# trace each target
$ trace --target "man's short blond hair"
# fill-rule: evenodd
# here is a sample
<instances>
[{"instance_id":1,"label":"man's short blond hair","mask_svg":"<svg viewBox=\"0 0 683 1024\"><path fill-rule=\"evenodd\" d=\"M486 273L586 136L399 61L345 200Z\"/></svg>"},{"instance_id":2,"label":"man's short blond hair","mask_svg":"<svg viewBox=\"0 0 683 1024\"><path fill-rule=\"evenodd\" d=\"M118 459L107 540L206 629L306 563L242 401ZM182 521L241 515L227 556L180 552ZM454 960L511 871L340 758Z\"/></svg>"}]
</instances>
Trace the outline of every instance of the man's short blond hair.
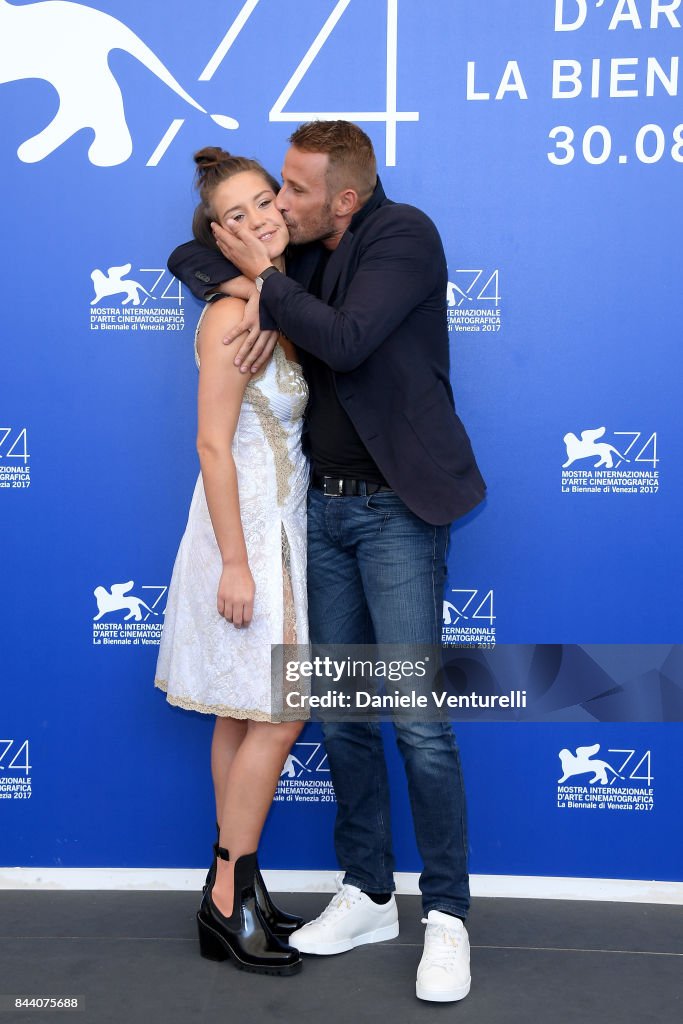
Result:
<instances>
[{"instance_id":1,"label":"man's short blond hair","mask_svg":"<svg viewBox=\"0 0 683 1024\"><path fill-rule=\"evenodd\" d=\"M344 120L318 121L303 123L290 137L289 141L292 146L304 152L328 154L329 160L327 176L329 194L344 188L353 188L358 194L361 203L366 202L374 190L377 178L376 160L372 143L368 135L354 123Z\"/></svg>"}]
</instances>

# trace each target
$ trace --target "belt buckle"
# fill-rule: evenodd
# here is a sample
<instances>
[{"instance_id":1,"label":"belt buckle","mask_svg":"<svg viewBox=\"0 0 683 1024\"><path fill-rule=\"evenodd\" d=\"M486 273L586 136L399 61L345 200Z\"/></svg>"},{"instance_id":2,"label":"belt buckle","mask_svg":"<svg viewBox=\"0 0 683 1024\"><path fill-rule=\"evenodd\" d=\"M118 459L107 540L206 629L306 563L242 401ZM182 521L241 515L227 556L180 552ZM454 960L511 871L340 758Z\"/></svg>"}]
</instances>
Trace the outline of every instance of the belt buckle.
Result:
<instances>
[{"instance_id":1,"label":"belt buckle","mask_svg":"<svg viewBox=\"0 0 683 1024\"><path fill-rule=\"evenodd\" d=\"M323 480L323 493L325 496L336 497L343 496L343 478L332 478L324 475Z\"/></svg>"}]
</instances>

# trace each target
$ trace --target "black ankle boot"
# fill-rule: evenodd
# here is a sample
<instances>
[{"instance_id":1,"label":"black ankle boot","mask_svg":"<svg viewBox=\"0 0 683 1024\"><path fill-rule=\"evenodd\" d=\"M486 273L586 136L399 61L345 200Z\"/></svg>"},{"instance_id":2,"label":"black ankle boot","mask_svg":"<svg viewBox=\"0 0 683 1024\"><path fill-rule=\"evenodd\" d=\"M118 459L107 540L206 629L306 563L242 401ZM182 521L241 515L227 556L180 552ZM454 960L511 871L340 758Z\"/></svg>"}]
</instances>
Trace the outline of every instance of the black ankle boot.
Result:
<instances>
[{"instance_id":1,"label":"black ankle boot","mask_svg":"<svg viewBox=\"0 0 683 1024\"><path fill-rule=\"evenodd\" d=\"M300 953L283 942L271 932L264 920L257 905L254 882L257 869L256 853L240 856L234 863L234 896L232 913L228 918L215 906L212 897L216 874L206 889L200 910L197 915L201 955L206 958L220 961L231 958L238 968L259 973L287 975L298 972L302 965ZM216 846L217 856L224 860L229 860L228 851Z\"/></svg>"},{"instance_id":2,"label":"black ankle boot","mask_svg":"<svg viewBox=\"0 0 683 1024\"><path fill-rule=\"evenodd\" d=\"M277 907L272 901L257 863L255 878L255 889L257 902L262 915L269 928L274 935L285 938L291 935L305 924L305 920L298 916L290 914ZM208 886L212 884L216 874L218 842L213 845L214 855L213 861L208 871L203 891L204 894ZM219 839L220 833L218 822L216 826Z\"/></svg>"}]
</instances>

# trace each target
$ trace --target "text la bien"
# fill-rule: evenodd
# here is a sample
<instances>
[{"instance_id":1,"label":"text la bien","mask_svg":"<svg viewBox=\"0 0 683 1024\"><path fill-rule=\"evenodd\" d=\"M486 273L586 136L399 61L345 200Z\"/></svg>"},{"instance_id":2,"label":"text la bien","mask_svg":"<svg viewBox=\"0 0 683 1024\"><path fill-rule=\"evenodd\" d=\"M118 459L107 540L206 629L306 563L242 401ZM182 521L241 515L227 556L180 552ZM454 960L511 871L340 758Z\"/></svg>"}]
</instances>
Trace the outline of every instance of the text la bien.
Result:
<instances>
[{"instance_id":1,"label":"text la bien","mask_svg":"<svg viewBox=\"0 0 683 1024\"><path fill-rule=\"evenodd\" d=\"M575 60L553 60L551 98L556 99L571 99L580 95L589 84L591 97L630 98L654 96L657 85L670 96L678 96L679 56L673 56L665 63L653 58L626 57L606 59L597 57L583 63ZM606 30L613 31L621 27L628 27L632 30L667 28L680 29L682 24L675 12L681 7L683 0L599 0L589 9L588 0L555 0L555 32L577 31L584 26L590 15L612 13ZM484 101L492 99L491 86L498 82L493 98L498 101L507 97L528 100L528 92L518 60L508 60L499 79L487 80L486 89L479 87L476 61L467 61L466 100Z\"/></svg>"}]
</instances>

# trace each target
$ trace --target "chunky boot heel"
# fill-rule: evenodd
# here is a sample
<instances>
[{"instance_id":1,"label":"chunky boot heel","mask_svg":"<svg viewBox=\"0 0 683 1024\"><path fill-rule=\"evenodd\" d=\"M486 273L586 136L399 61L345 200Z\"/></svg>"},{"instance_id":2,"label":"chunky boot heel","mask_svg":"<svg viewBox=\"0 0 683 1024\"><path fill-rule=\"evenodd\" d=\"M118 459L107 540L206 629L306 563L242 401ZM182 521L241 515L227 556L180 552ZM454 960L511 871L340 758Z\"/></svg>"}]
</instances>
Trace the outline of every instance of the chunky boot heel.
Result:
<instances>
[{"instance_id":1,"label":"chunky boot heel","mask_svg":"<svg viewBox=\"0 0 683 1024\"><path fill-rule=\"evenodd\" d=\"M220 940L202 919L199 913L197 915L197 921L201 956L207 959L215 961L223 961L229 958L229 956Z\"/></svg>"},{"instance_id":2,"label":"chunky boot heel","mask_svg":"<svg viewBox=\"0 0 683 1024\"><path fill-rule=\"evenodd\" d=\"M232 913L228 918L217 908L212 898L216 874L207 887L197 916L201 954L211 959L231 959L239 969L260 973L287 975L297 973L302 967L301 954L274 935L269 928L257 904L255 889L255 876L257 869L256 853L242 855L234 861L234 892ZM216 857L229 861L228 851L216 845Z\"/></svg>"}]
</instances>

